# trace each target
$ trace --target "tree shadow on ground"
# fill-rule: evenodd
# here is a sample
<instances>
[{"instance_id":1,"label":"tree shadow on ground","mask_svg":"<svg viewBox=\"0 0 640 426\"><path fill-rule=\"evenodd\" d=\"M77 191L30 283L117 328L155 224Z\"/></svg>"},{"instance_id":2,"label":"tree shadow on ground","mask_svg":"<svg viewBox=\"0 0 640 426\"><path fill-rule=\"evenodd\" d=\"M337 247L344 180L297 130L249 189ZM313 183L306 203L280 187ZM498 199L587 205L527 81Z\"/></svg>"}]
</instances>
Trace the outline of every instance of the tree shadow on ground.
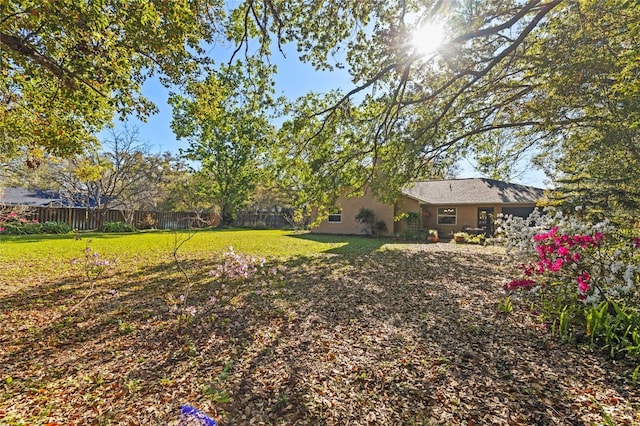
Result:
<instances>
[{"instance_id":1,"label":"tree shadow on ground","mask_svg":"<svg viewBox=\"0 0 640 426\"><path fill-rule=\"evenodd\" d=\"M221 284L207 273L214 265L209 260L189 259L181 265L188 277L171 261L132 270L122 267L97 282L93 295L74 312L46 321L57 305L73 303L87 294L86 284L77 278L55 279L27 291L1 297L0 377L13 379L0 402L0 413L18 412L33 423L45 418L65 423L90 423L169 424L176 419L178 405L188 402L221 419L223 424L363 425L375 422L386 424L598 424L599 408L590 398L608 410L618 424L627 424L632 403L638 404L638 394L610 373L621 370L602 359L549 338L526 311L506 316L495 313L500 294L500 255L488 249L438 245L418 245L399 250L293 258L283 264L265 264L268 275L246 282Z\"/></svg>"},{"instance_id":2,"label":"tree shadow on ground","mask_svg":"<svg viewBox=\"0 0 640 426\"><path fill-rule=\"evenodd\" d=\"M281 328L273 345L253 364L260 377L250 374L244 382L253 383L260 378L274 384L283 370L294 387L282 390L305 402L309 424L365 424L373 418L388 424L454 423L463 422L501 424L590 424L595 405L582 405L582 391L593 383L605 383L601 391L637 404L639 398L623 383L607 376L608 362L559 343L535 329L536 319L527 313L505 317L497 312L497 303L501 295L499 256L474 249L443 246L434 251L386 252L317 259L297 259L291 262L291 278L280 297L290 312L290 321ZM618 421L628 423L632 405L628 405ZM285 360L285 366L264 371L256 366L277 365Z\"/></svg>"},{"instance_id":3,"label":"tree shadow on ground","mask_svg":"<svg viewBox=\"0 0 640 426\"><path fill-rule=\"evenodd\" d=\"M323 251L324 253L335 254L368 254L380 250L386 244L393 243L395 240L378 237L352 236L340 235L303 233L305 234L290 234L289 237L326 244L331 244L332 247Z\"/></svg>"}]
</instances>

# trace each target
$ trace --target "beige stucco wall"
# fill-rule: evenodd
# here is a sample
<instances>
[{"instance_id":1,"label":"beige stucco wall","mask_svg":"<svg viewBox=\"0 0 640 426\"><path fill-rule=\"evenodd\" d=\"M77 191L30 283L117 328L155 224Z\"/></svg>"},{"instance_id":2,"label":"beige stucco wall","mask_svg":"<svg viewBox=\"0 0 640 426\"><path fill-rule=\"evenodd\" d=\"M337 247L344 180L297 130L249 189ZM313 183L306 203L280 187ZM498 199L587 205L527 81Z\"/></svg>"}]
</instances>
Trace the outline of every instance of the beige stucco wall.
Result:
<instances>
[{"instance_id":1,"label":"beige stucco wall","mask_svg":"<svg viewBox=\"0 0 640 426\"><path fill-rule=\"evenodd\" d=\"M461 231L465 227L477 227L477 205L431 205L423 207L431 214L423 223L425 228L433 229L437 229L440 237L442 238L450 236L455 232ZM456 224L449 225L447 224L437 224L437 209L443 207L455 207L457 210L457 217ZM495 210L498 206L493 206ZM485 207L493 207L491 206L482 206Z\"/></svg>"},{"instance_id":2,"label":"beige stucco wall","mask_svg":"<svg viewBox=\"0 0 640 426\"><path fill-rule=\"evenodd\" d=\"M445 238L451 237L455 232L462 231L466 227L476 228L478 225L478 208L494 208L494 218L502 212L502 207L535 207L534 203L529 204L513 204L461 205L423 205L422 208L430 213L429 217L425 219L423 215L423 228L437 229L440 237ZM437 224L437 208L455 207L457 210L457 219L456 224L451 225L445 224Z\"/></svg>"},{"instance_id":3,"label":"beige stucco wall","mask_svg":"<svg viewBox=\"0 0 640 426\"><path fill-rule=\"evenodd\" d=\"M420 230L437 229L440 237L445 238L452 237L455 232L461 231L466 227L474 228L478 227L478 208L493 208L495 217L502 212L502 207L535 207L534 203L523 204L449 205L422 205L417 201L408 197L403 197L393 206L384 203L367 194L362 197L347 198L341 197L338 202L338 206L342 209L342 221L339 223L324 221L310 231L316 233L341 234L363 234L363 226L354 219L362 207L374 210L376 222L383 219L387 227L387 234L403 234L407 228L407 224L404 219L394 223L394 218L405 212L418 212L421 217ZM455 207L457 211L456 224L437 224L437 208Z\"/></svg>"},{"instance_id":4,"label":"beige stucco wall","mask_svg":"<svg viewBox=\"0 0 640 426\"><path fill-rule=\"evenodd\" d=\"M421 209L420 205L418 201L407 197L403 197L397 202L395 207L396 211L396 216L399 216L403 213L413 212L421 214ZM407 222L404 220L400 220L394 224L394 233L399 234L403 234L407 229ZM421 229L423 228L421 225Z\"/></svg>"},{"instance_id":5,"label":"beige stucco wall","mask_svg":"<svg viewBox=\"0 0 640 426\"><path fill-rule=\"evenodd\" d=\"M373 210L375 214L375 222L382 220L386 223L387 230L386 234L393 232L394 226L393 217L394 219L394 210L392 205L386 204L367 194L365 196L350 198L340 197L336 206L342 210L342 219L340 223L324 221L317 226L311 229L311 233L344 234L363 234L363 226L355 220L355 216L357 215L361 208L368 208Z\"/></svg>"}]
</instances>

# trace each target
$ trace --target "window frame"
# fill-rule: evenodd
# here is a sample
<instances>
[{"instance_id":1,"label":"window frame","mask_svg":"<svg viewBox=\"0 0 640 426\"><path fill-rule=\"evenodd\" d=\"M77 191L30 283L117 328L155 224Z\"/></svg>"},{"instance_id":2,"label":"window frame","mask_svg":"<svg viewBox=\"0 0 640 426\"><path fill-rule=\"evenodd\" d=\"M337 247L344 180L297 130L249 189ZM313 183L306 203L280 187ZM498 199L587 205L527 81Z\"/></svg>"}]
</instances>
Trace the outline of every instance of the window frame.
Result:
<instances>
[{"instance_id":1,"label":"window frame","mask_svg":"<svg viewBox=\"0 0 640 426\"><path fill-rule=\"evenodd\" d=\"M332 213L328 215L327 220L328 223L333 224L342 223L342 211L340 210L336 213ZM335 220L335 218L339 219L337 220ZM333 218L334 220L332 220L332 216Z\"/></svg>"},{"instance_id":2,"label":"window frame","mask_svg":"<svg viewBox=\"0 0 640 426\"><path fill-rule=\"evenodd\" d=\"M438 207L436 213L436 221L437 225L447 225L452 226L457 225L457 207ZM453 223L445 222L441 222L441 218L453 218ZM446 212L451 210L454 212Z\"/></svg>"}]
</instances>

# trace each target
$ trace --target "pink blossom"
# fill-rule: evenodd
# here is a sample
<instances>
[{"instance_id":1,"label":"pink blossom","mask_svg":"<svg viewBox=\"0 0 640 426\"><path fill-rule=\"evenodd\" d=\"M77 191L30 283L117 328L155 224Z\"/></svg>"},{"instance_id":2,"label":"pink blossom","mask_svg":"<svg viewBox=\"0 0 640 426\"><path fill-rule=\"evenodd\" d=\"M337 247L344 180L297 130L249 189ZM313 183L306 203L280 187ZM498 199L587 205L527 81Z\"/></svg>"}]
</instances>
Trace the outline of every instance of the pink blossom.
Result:
<instances>
[{"instance_id":1,"label":"pink blossom","mask_svg":"<svg viewBox=\"0 0 640 426\"><path fill-rule=\"evenodd\" d=\"M589 282L591 277L589 273L585 271L584 271L577 277L576 282L577 280L579 290L581 294L585 294L590 289L590 285Z\"/></svg>"},{"instance_id":2,"label":"pink blossom","mask_svg":"<svg viewBox=\"0 0 640 426\"><path fill-rule=\"evenodd\" d=\"M569 257L570 256L570 252L568 248L565 246L560 246L557 251L558 255L565 257Z\"/></svg>"},{"instance_id":3,"label":"pink blossom","mask_svg":"<svg viewBox=\"0 0 640 426\"><path fill-rule=\"evenodd\" d=\"M504 284L505 291L506 290L514 290L519 288L530 289L536 284L535 281L528 279L522 279L520 280L513 280L509 282Z\"/></svg>"},{"instance_id":4,"label":"pink blossom","mask_svg":"<svg viewBox=\"0 0 640 426\"><path fill-rule=\"evenodd\" d=\"M546 234L537 234L533 236L533 240L537 242L539 241L543 241L546 237Z\"/></svg>"},{"instance_id":5,"label":"pink blossom","mask_svg":"<svg viewBox=\"0 0 640 426\"><path fill-rule=\"evenodd\" d=\"M549 269L554 272L556 272L560 270L564 263L564 259L562 258L558 258L550 265Z\"/></svg>"}]
</instances>

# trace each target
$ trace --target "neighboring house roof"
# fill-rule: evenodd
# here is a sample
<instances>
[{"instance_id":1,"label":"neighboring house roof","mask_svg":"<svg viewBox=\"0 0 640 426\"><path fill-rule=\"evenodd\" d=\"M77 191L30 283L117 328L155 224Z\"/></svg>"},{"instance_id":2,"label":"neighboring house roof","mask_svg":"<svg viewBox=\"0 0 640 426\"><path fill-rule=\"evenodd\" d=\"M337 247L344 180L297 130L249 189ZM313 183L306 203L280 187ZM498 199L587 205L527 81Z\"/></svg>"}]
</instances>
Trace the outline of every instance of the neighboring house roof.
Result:
<instances>
[{"instance_id":1,"label":"neighboring house roof","mask_svg":"<svg viewBox=\"0 0 640 426\"><path fill-rule=\"evenodd\" d=\"M18 205L40 207L70 207L83 208L87 207L86 202L84 204L81 197L73 197L65 196L62 191L47 190L39 189L30 190L22 187L8 187L0 190L0 204L11 205ZM95 207L96 203L94 197L88 200L89 207ZM103 196L102 203L104 204L108 198Z\"/></svg>"},{"instance_id":2,"label":"neighboring house roof","mask_svg":"<svg viewBox=\"0 0 640 426\"><path fill-rule=\"evenodd\" d=\"M0 190L0 204L29 206L40 207L86 207L83 205L75 202L67 197L64 197L60 191L37 189L31 190L19 187L9 187ZM94 205L93 200L90 200L90 206Z\"/></svg>"},{"instance_id":3,"label":"neighboring house roof","mask_svg":"<svg viewBox=\"0 0 640 426\"><path fill-rule=\"evenodd\" d=\"M60 196L59 192L42 190L29 190L25 188L9 187L1 191L0 198L0 204L32 206L47 206L54 205L58 206L67 204Z\"/></svg>"},{"instance_id":4,"label":"neighboring house roof","mask_svg":"<svg viewBox=\"0 0 640 426\"><path fill-rule=\"evenodd\" d=\"M522 185L509 183L491 179L481 178L438 180L419 182L414 182L401 192L409 197L426 204L450 205L463 204L521 204L534 203L543 196L543 189Z\"/></svg>"}]
</instances>

